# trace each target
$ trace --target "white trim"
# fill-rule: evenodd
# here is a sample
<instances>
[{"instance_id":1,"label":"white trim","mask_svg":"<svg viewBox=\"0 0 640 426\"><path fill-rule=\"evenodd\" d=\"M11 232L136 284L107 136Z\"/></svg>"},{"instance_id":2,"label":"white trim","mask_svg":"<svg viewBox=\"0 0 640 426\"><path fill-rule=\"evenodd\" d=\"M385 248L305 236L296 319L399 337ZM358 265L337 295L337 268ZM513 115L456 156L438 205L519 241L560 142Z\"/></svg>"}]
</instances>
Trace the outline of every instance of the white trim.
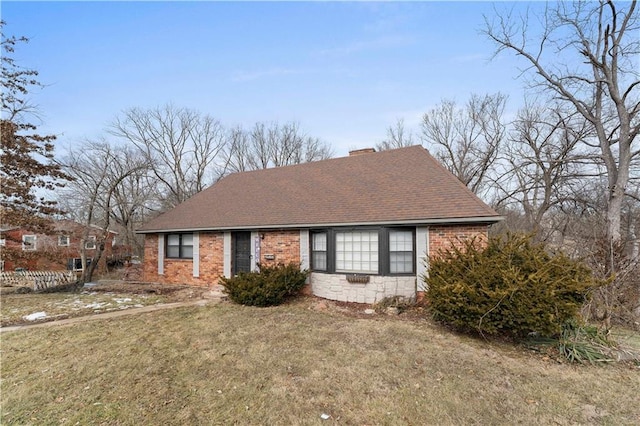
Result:
<instances>
[{"instance_id":1,"label":"white trim","mask_svg":"<svg viewBox=\"0 0 640 426\"><path fill-rule=\"evenodd\" d=\"M142 230L135 231L138 234L158 233L167 232L175 233L184 232L207 231L256 230L262 230L295 229L310 228L371 226L393 226L412 225L461 224L473 224L480 223L492 224L504 220L504 216L489 216L485 217L451 218L427 219L400 220L394 221L363 222L345 223L326 223L310 224L260 225L217 227L180 228L170 229Z\"/></svg>"},{"instance_id":2,"label":"white trim","mask_svg":"<svg viewBox=\"0 0 640 426\"><path fill-rule=\"evenodd\" d=\"M429 241L429 227L416 227L416 263L417 291L426 291L426 284L424 280L428 273L428 269Z\"/></svg>"},{"instance_id":3,"label":"white trim","mask_svg":"<svg viewBox=\"0 0 640 426\"><path fill-rule=\"evenodd\" d=\"M87 250L95 250L97 247L97 239L95 235L90 235L92 236L88 236L86 242L85 240L84 248Z\"/></svg>"},{"instance_id":4,"label":"white trim","mask_svg":"<svg viewBox=\"0 0 640 426\"><path fill-rule=\"evenodd\" d=\"M223 275L227 278L231 278L231 232L224 232L223 237Z\"/></svg>"},{"instance_id":5,"label":"white trim","mask_svg":"<svg viewBox=\"0 0 640 426\"><path fill-rule=\"evenodd\" d=\"M300 260L301 264L300 268L303 270L307 269L308 271L310 268L310 256L309 252L310 248L310 244L309 237L310 239L310 234L308 229L300 229Z\"/></svg>"},{"instance_id":6,"label":"white trim","mask_svg":"<svg viewBox=\"0 0 640 426\"><path fill-rule=\"evenodd\" d=\"M35 251L37 248L37 237L36 235L28 234L24 234L26 235L22 235L22 250L25 251ZM27 247L25 244L25 240L28 236L33 238L33 243L31 247Z\"/></svg>"},{"instance_id":7,"label":"white trim","mask_svg":"<svg viewBox=\"0 0 640 426\"><path fill-rule=\"evenodd\" d=\"M72 266L71 270L75 272L83 271L82 266L81 258L79 257L75 257L77 258L72 258ZM87 267L88 267L92 260L92 258L88 258L86 259ZM76 264L78 264L81 266L78 268L76 268ZM75 261L78 260L78 262Z\"/></svg>"},{"instance_id":8,"label":"white trim","mask_svg":"<svg viewBox=\"0 0 640 426\"><path fill-rule=\"evenodd\" d=\"M199 235L198 231L193 233L193 238L192 242L193 246L192 251L193 249L193 277L198 279L199 275L199 262L200 258L199 251Z\"/></svg>"},{"instance_id":9,"label":"white trim","mask_svg":"<svg viewBox=\"0 0 640 426\"><path fill-rule=\"evenodd\" d=\"M160 234L159 236L158 234L158 274L160 275L164 275L164 269L165 247L165 236L164 234Z\"/></svg>"},{"instance_id":10,"label":"white trim","mask_svg":"<svg viewBox=\"0 0 640 426\"><path fill-rule=\"evenodd\" d=\"M253 272L257 271L257 265L260 261L259 257L260 253L260 247L259 249L260 241L260 237L258 232L251 232L251 240L250 238L251 243L250 252L251 250L250 257L251 262L250 267L250 271Z\"/></svg>"}]
</instances>

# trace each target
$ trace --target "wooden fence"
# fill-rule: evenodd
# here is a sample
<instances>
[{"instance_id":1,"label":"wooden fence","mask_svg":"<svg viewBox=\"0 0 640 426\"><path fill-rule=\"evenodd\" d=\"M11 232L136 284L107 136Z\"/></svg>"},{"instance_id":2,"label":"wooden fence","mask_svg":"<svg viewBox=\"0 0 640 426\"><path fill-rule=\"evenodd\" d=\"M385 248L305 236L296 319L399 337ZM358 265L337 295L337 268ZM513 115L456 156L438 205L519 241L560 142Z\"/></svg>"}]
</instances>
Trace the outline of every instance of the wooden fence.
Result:
<instances>
[{"instance_id":1,"label":"wooden fence","mask_svg":"<svg viewBox=\"0 0 640 426\"><path fill-rule=\"evenodd\" d=\"M11 287L28 287L36 291L41 291L64 285L75 283L78 278L75 272L71 271L60 272L54 271L19 271L15 272L0 272L0 285Z\"/></svg>"}]
</instances>

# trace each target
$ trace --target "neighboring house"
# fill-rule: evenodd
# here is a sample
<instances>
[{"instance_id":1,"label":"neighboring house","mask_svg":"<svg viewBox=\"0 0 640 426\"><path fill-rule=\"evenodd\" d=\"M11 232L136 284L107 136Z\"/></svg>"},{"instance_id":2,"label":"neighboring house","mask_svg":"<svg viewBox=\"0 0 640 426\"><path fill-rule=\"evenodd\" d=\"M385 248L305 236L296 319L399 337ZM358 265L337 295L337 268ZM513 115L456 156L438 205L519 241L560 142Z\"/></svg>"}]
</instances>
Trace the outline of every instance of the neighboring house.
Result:
<instances>
[{"instance_id":1,"label":"neighboring house","mask_svg":"<svg viewBox=\"0 0 640 426\"><path fill-rule=\"evenodd\" d=\"M424 289L423 277L427 271L426 257L451 244L474 237L486 238L489 226L502 218L470 191L419 145L377 153L372 149L353 151L346 157L277 168L232 174L144 225L138 232L145 235L144 280L163 283L211 286L217 284L220 276L230 277L239 272L255 270L257 263L266 264L294 262L311 271L309 280L313 294L328 299L366 303L372 303L385 297L397 295L412 297Z\"/></svg>"},{"instance_id":2,"label":"neighboring house","mask_svg":"<svg viewBox=\"0 0 640 426\"><path fill-rule=\"evenodd\" d=\"M55 220L52 225L52 233L47 235L21 228L8 226L0 228L0 249L2 253L0 267L6 271L12 271L19 267L30 270L82 270L81 255L81 240L85 227L79 223L69 220ZM84 244L86 251L87 258L92 258L97 251L97 242L103 230L92 225L89 229L89 235ZM99 267L104 268L108 259L113 258L113 254L117 251L116 240L117 233L109 230L105 244L105 250Z\"/></svg>"}]
</instances>

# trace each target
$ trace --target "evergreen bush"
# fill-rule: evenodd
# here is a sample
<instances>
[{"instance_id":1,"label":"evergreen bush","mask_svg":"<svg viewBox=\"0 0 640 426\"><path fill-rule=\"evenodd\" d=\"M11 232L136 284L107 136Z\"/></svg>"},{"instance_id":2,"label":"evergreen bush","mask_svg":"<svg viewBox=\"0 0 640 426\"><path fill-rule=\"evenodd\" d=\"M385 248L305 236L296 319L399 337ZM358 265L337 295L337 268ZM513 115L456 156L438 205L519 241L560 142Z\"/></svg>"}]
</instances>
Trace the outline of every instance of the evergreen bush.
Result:
<instances>
[{"instance_id":1,"label":"evergreen bush","mask_svg":"<svg viewBox=\"0 0 640 426\"><path fill-rule=\"evenodd\" d=\"M286 265L281 263L274 266L259 265L259 271L240 273L236 276L231 278L221 278L221 283L224 288L224 292L233 301L239 304L253 306L271 306L283 303L286 299L299 293L305 283L308 274L307 270L300 270L299 265L292 263Z\"/></svg>"},{"instance_id":2,"label":"evergreen bush","mask_svg":"<svg viewBox=\"0 0 640 426\"><path fill-rule=\"evenodd\" d=\"M490 335L502 335L519 339L533 333L540 336L559 336L564 323L577 318L581 307L588 297L591 290L605 283L596 279L587 267L561 253L550 254L542 244L534 244L529 236L509 234L490 238L484 248L471 239L460 247L453 247L430 259L426 296L435 319L462 331Z\"/></svg>"}]
</instances>

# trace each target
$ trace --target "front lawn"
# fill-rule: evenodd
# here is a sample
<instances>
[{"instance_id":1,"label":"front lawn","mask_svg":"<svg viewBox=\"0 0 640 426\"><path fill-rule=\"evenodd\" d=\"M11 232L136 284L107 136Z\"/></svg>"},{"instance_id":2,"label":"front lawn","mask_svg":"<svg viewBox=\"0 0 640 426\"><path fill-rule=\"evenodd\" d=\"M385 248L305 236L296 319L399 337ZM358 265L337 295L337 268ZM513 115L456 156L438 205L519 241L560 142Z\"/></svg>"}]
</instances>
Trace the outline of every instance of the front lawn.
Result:
<instances>
[{"instance_id":1,"label":"front lawn","mask_svg":"<svg viewBox=\"0 0 640 426\"><path fill-rule=\"evenodd\" d=\"M18 293L15 288L0 287L0 326L23 325L96 314L170 302L184 301L201 299L208 289L174 285L137 284L113 281L85 288L75 292L71 291L51 293Z\"/></svg>"},{"instance_id":2,"label":"front lawn","mask_svg":"<svg viewBox=\"0 0 640 426\"><path fill-rule=\"evenodd\" d=\"M400 317L347 315L334 309L317 310L315 299L307 298L276 308L248 308L228 303L174 309L65 326L2 333L2 424L121 424L125 425L190 424L294 425L299 424L405 425L437 424L640 424L640 369L631 364L599 367L562 364L521 349L451 334L426 320L404 320Z\"/></svg>"},{"instance_id":3,"label":"front lawn","mask_svg":"<svg viewBox=\"0 0 640 426\"><path fill-rule=\"evenodd\" d=\"M98 292L89 290L76 293L53 293L1 294L0 299L1 304L0 311L0 325L4 326L42 322L57 320L145 306L165 302L167 297L155 295L140 295L125 293Z\"/></svg>"}]
</instances>

